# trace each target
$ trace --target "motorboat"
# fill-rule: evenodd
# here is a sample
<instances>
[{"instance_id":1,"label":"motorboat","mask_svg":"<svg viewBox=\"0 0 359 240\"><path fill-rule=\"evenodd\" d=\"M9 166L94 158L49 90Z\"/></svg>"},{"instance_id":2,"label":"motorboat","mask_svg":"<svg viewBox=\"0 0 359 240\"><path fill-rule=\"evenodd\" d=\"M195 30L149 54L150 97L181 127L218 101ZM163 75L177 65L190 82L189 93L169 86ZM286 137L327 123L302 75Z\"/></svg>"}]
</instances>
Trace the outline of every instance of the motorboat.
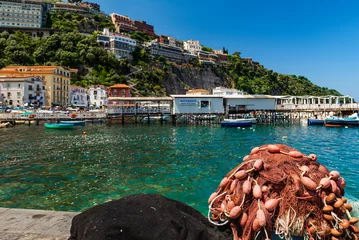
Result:
<instances>
[{"instance_id":1,"label":"motorboat","mask_svg":"<svg viewBox=\"0 0 359 240\"><path fill-rule=\"evenodd\" d=\"M226 118L225 120L220 122L221 126L224 127L251 127L253 123L253 122L248 120L246 121L226 121ZM234 119L229 119L232 120Z\"/></svg>"},{"instance_id":2,"label":"motorboat","mask_svg":"<svg viewBox=\"0 0 359 240\"><path fill-rule=\"evenodd\" d=\"M56 123L45 123L45 128L50 129L74 129L74 124L70 124Z\"/></svg>"},{"instance_id":3,"label":"motorboat","mask_svg":"<svg viewBox=\"0 0 359 240\"><path fill-rule=\"evenodd\" d=\"M78 126L81 125L83 126L87 123L85 121L60 121L61 124L73 124L74 126Z\"/></svg>"}]
</instances>

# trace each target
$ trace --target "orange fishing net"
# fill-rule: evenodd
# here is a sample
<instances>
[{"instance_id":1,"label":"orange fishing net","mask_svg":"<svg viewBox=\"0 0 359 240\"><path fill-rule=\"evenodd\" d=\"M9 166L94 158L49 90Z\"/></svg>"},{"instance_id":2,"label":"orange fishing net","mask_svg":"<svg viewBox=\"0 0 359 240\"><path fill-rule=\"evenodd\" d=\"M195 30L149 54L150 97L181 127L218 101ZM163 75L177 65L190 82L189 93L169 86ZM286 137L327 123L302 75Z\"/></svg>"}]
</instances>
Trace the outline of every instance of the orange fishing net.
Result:
<instances>
[{"instance_id":1,"label":"orange fishing net","mask_svg":"<svg viewBox=\"0 0 359 240\"><path fill-rule=\"evenodd\" d=\"M222 180L218 188L209 198L209 207L208 218L214 224L219 226L230 224L235 240L269 239L273 232L283 239L289 240L293 236L303 236L307 239L350 239L357 240L359 231L355 225L359 220L355 217L351 216L350 212L352 208L344 197L345 180L341 178L339 172L335 171L329 172L327 168L316 161L317 157L313 154L306 155L286 145L278 144L274 145L266 145L254 148L248 156L244 157L243 162L228 173Z\"/></svg>"}]
</instances>

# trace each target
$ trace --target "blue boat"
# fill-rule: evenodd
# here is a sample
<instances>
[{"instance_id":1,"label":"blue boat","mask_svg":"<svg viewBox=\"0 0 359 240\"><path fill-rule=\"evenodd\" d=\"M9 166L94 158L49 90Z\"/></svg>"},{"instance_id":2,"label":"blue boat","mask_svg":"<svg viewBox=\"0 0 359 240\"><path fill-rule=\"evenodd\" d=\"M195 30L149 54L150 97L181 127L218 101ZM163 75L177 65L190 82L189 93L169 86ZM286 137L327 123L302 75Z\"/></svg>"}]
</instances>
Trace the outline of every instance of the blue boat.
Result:
<instances>
[{"instance_id":1,"label":"blue boat","mask_svg":"<svg viewBox=\"0 0 359 240\"><path fill-rule=\"evenodd\" d=\"M55 123L53 124L49 123L45 123L45 128L52 129L74 129L74 124L69 124Z\"/></svg>"},{"instance_id":2,"label":"blue boat","mask_svg":"<svg viewBox=\"0 0 359 240\"><path fill-rule=\"evenodd\" d=\"M322 125L322 126L324 125L324 121L326 120L323 119L308 119L307 121L308 125Z\"/></svg>"},{"instance_id":3,"label":"blue boat","mask_svg":"<svg viewBox=\"0 0 359 240\"><path fill-rule=\"evenodd\" d=\"M73 124L74 126L78 126L81 125L83 126L87 123L85 121L60 121L61 124Z\"/></svg>"},{"instance_id":4,"label":"blue boat","mask_svg":"<svg viewBox=\"0 0 359 240\"><path fill-rule=\"evenodd\" d=\"M250 121L223 121L219 123L222 125L220 126L225 127L251 127L253 123Z\"/></svg>"},{"instance_id":5,"label":"blue boat","mask_svg":"<svg viewBox=\"0 0 359 240\"><path fill-rule=\"evenodd\" d=\"M359 126L359 117L357 113L355 113L347 117L343 118L336 117L326 118L325 121L325 126L331 127L344 126Z\"/></svg>"}]
</instances>

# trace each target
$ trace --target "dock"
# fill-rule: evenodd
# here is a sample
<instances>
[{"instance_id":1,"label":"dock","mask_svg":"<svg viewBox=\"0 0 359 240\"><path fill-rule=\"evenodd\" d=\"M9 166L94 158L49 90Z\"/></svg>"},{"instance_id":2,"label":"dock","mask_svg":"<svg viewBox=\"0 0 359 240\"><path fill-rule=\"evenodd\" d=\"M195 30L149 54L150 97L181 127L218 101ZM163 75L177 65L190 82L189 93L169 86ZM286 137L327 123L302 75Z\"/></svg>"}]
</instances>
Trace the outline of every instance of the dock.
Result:
<instances>
[{"instance_id":1,"label":"dock","mask_svg":"<svg viewBox=\"0 0 359 240\"><path fill-rule=\"evenodd\" d=\"M0 208L0 240L66 240L69 238L72 218L80 212L62 212L56 211L36 210L22 209Z\"/></svg>"}]
</instances>

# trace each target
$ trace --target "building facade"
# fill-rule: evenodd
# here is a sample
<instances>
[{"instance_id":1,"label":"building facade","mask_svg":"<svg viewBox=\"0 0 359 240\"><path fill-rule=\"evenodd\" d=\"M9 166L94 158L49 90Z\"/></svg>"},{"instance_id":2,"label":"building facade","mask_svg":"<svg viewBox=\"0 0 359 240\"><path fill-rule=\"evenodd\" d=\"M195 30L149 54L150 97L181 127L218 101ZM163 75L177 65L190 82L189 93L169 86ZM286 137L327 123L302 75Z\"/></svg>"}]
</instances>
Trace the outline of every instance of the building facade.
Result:
<instances>
[{"instance_id":1,"label":"building facade","mask_svg":"<svg viewBox=\"0 0 359 240\"><path fill-rule=\"evenodd\" d=\"M214 96L215 95L222 95L220 96L227 95L245 95L246 93L242 91L235 89L231 89L223 87L217 87L212 90Z\"/></svg>"},{"instance_id":2,"label":"building facade","mask_svg":"<svg viewBox=\"0 0 359 240\"><path fill-rule=\"evenodd\" d=\"M49 107L56 106L65 106L70 104L70 88L71 72L77 72L77 69L72 69L66 68L59 66L9 66L0 70L0 76L4 75L5 76L39 76L43 79L46 90L45 101L45 106Z\"/></svg>"},{"instance_id":3,"label":"building facade","mask_svg":"<svg viewBox=\"0 0 359 240\"><path fill-rule=\"evenodd\" d=\"M103 33L102 34L97 36L97 42L106 49L114 54L118 59L123 58L129 58L131 57L131 53L135 50L137 43L137 41L129 37L118 34L110 33L108 29L104 29Z\"/></svg>"},{"instance_id":4,"label":"building facade","mask_svg":"<svg viewBox=\"0 0 359 240\"><path fill-rule=\"evenodd\" d=\"M54 2L52 6L51 11L70 11L74 12L85 13L89 12L89 8L87 6L83 6L79 4L79 5L74 4L65 2Z\"/></svg>"},{"instance_id":5,"label":"building facade","mask_svg":"<svg viewBox=\"0 0 359 240\"><path fill-rule=\"evenodd\" d=\"M112 22L115 26L116 32L120 32L123 31L128 32L132 32L136 30L136 26L135 28L134 23L129 17L114 13L113 13L111 14L110 14Z\"/></svg>"},{"instance_id":6,"label":"building facade","mask_svg":"<svg viewBox=\"0 0 359 240\"><path fill-rule=\"evenodd\" d=\"M160 35L158 38L158 41L161 43L176 47L181 47L179 48L183 49L183 42L169 36Z\"/></svg>"},{"instance_id":7,"label":"building facade","mask_svg":"<svg viewBox=\"0 0 359 240\"><path fill-rule=\"evenodd\" d=\"M0 27L8 27L37 28L41 28L43 25L43 14L44 6L43 1L39 0L0 0Z\"/></svg>"},{"instance_id":8,"label":"building facade","mask_svg":"<svg viewBox=\"0 0 359 240\"><path fill-rule=\"evenodd\" d=\"M32 106L37 108L43 106L45 97L45 87L42 80L39 76L29 76L25 77L20 75L15 75L10 77L4 77L0 76L0 83L2 91L1 94L2 101L5 106L10 108L17 107L28 107Z\"/></svg>"},{"instance_id":9,"label":"building facade","mask_svg":"<svg viewBox=\"0 0 359 240\"><path fill-rule=\"evenodd\" d=\"M134 21L134 25L137 31L146 33L147 34L153 36L155 36L154 27L154 26L148 24L144 21L140 21L136 20Z\"/></svg>"},{"instance_id":10,"label":"building facade","mask_svg":"<svg viewBox=\"0 0 359 240\"><path fill-rule=\"evenodd\" d=\"M90 86L88 90L89 99L89 103L90 107L97 108L102 108L107 102L107 95L105 87L102 85L92 85L94 86Z\"/></svg>"},{"instance_id":11,"label":"building facade","mask_svg":"<svg viewBox=\"0 0 359 240\"><path fill-rule=\"evenodd\" d=\"M196 53L201 64L208 65L213 65L217 63L218 61L218 56L215 54L211 52L204 51L200 51Z\"/></svg>"},{"instance_id":12,"label":"building facade","mask_svg":"<svg viewBox=\"0 0 359 240\"><path fill-rule=\"evenodd\" d=\"M183 62L184 60L184 56L183 51L181 48L172 46L166 44L158 43L152 43L150 47L151 56L152 55L156 57L162 56L169 59L170 60L178 62Z\"/></svg>"},{"instance_id":13,"label":"building facade","mask_svg":"<svg viewBox=\"0 0 359 240\"><path fill-rule=\"evenodd\" d=\"M210 94L208 90L202 89L191 89L193 90L188 90L186 93L186 95L208 95Z\"/></svg>"},{"instance_id":14,"label":"building facade","mask_svg":"<svg viewBox=\"0 0 359 240\"><path fill-rule=\"evenodd\" d=\"M95 3L87 2L82 2L78 4L78 6L85 7L89 9L89 10L94 12L98 12L102 11L100 9L100 5Z\"/></svg>"},{"instance_id":15,"label":"building facade","mask_svg":"<svg viewBox=\"0 0 359 240\"><path fill-rule=\"evenodd\" d=\"M131 97L131 93L130 88L128 85L124 84L116 84L114 85L109 87L108 90L108 97Z\"/></svg>"},{"instance_id":16,"label":"building facade","mask_svg":"<svg viewBox=\"0 0 359 240\"><path fill-rule=\"evenodd\" d=\"M70 104L76 107L89 107L89 97L87 91L88 90L84 88L79 86L71 85L70 88Z\"/></svg>"},{"instance_id":17,"label":"building facade","mask_svg":"<svg viewBox=\"0 0 359 240\"><path fill-rule=\"evenodd\" d=\"M184 50L185 50L192 54L197 55L198 52L202 50L202 48L198 40L188 40L188 41L183 43Z\"/></svg>"}]
</instances>

